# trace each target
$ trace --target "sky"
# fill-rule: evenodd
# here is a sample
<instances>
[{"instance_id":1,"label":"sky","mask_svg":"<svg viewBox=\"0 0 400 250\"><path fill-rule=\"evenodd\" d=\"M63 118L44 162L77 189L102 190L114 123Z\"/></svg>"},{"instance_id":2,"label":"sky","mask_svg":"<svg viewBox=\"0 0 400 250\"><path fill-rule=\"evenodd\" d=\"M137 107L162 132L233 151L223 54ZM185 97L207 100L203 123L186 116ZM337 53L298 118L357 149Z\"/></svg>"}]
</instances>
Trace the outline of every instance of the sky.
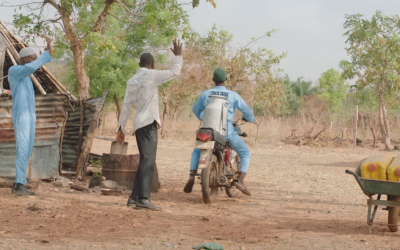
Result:
<instances>
[{"instance_id":1,"label":"sky","mask_svg":"<svg viewBox=\"0 0 400 250\"><path fill-rule=\"evenodd\" d=\"M302 76L306 80L317 81L323 72L331 68L339 69L339 62L344 59L348 59L345 49L346 45L343 26L345 19L345 14L363 14L365 18L369 18L378 10L382 11L384 15L391 15L400 14L400 0L394 0L270 0L215 0L218 8L215 8L204 0L200 0L200 6L194 9L189 5L184 5L184 9L187 11L192 28L203 35L215 25L230 32L234 37L234 43L243 45L250 41L252 37L259 37L272 29L280 29L270 37L258 41L255 46L263 47L273 50L277 55L287 50L288 56L281 61L280 68L284 69L284 74L288 74L292 81ZM14 11L12 8L0 7L0 20L12 23ZM14 4L25 3L30 1L24 0L7 0ZM187 3L191 0L177 0L181 3Z\"/></svg>"},{"instance_id":2,"label":"sky","mask_svg":"<svg viewBox=\"0 0 400 250\"><path fill-rule=\"evenodd\" d=\"M276 0L215 0L218 8L215 8L204 0L200 0L200 6L194 9L189 6L184 7L190 16L190 22L193 29L203 35L215 24L233 34L235 43L246 44L253 37L259 37L272 29L281 29L269 38L265 38L257 42L255 46L264 47L272 50L278 54L287 50L288 56L281 61L280 67L284 70L284 74L288 74L292 81L302 76L306 80L317 81L323 72L331 68L339 69L339 61L349 59L345 50L346 46L343 25L345 18L345 14L362 14L369 19L378 10L382 11L384 15L391 15L400 14L400 1L396 0Z\"/></svg>"}]
</instances>

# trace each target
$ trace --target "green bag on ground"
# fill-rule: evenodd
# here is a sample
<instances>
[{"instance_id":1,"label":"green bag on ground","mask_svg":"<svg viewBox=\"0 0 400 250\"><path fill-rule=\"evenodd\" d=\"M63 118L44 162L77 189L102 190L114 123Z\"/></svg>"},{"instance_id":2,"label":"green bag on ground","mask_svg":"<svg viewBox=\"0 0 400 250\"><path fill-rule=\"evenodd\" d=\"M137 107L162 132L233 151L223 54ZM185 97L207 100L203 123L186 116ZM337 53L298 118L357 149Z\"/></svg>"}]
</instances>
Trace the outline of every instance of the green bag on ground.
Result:
<instances>
[{"instance_id":1,"label":"green bag on ground","mask_svg":"<svg viewBox=\"0 0 400 250\"><path fill-rule=\"evenodd\" d=\"M216 243L208 242L210 243L204 243L194 246L193 249L197 249L212 250L220 250L224 249L224 246L221 245Z\"/></svg>"}]
</instances>

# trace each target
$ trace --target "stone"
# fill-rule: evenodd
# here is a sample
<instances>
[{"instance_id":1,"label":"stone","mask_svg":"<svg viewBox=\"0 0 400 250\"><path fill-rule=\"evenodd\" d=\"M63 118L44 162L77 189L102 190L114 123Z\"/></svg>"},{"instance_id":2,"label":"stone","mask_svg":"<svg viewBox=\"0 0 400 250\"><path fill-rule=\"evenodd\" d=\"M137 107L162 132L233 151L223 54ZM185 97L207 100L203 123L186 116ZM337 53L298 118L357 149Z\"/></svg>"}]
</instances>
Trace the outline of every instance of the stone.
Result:
<instances>
[{"instance_id":1,"label":"stone","mask_svg":"<svg viewBox=\"0 0 400 250\"><path fill-rule=\"evenodd\" d=\"M117 187L117 183L114 181L108 180L104 180L106 181L101 182L100 186L104 188L113 189L115 189Z\"/></svg>"},{"instance_id":2,"label":"stone","mask_svg":"<svg viewBox=\"0 0 400 250\"><path fill-rule=\"evenodd\" d=\"M68 179L64 179L62 180L58 180L53 182L53 185L57 187L61 187L64 188L69 187L69 181Z\"/></svg>"}]
</instances>

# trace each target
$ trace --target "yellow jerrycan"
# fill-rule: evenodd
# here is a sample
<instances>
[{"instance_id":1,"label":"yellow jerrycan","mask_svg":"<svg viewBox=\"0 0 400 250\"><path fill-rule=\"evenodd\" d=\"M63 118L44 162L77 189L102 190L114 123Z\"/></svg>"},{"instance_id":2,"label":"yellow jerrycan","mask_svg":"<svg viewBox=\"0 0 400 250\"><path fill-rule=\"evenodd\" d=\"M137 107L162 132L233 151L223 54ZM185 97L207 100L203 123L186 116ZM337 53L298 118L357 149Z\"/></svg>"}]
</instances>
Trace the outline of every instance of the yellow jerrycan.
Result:
<instances>
[{"instance_id":1,"label":"yellow jerrycan","mask_svg":"<svg viewBox=\"0 0 400 250\"><path fill-rule=\"evenodd\" d=\"M390 164L392 163L393 157L389 155L374 155L369 157L365 160L361 166L361 178L380 180L387 180L387 171Z\"/></svg>"},{"instance_id":2,"label":"yellow jerrycan","mask_svg":"<svg viewBox=\"0 0 400 250\"><path fill-rule=\"evenodd\" d=\"M400 156L395 156L393 160L389 167L388 168L387 172L388 178L389 181L393 181L400 182Z\"/></svg>"}]
</instances>

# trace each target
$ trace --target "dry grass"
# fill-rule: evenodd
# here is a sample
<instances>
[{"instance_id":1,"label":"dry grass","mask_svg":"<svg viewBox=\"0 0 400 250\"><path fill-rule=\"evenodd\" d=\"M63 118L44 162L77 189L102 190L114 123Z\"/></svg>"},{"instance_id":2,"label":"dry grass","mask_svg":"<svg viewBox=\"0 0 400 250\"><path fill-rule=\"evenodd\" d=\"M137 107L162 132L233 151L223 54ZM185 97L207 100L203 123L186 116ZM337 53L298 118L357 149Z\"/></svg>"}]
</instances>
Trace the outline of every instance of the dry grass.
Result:
<instances>
[{"instance_id":1,"label":"dry grass","mask_svg":"<svg viewBox=\"0 0 400 250\"><path fill-rule=\"evenodd\" d=\"M304 135L313 127L312 135L315 135L323 129L325 123L328 128L318 136L324 138L320 144L326 144L325 146L332 145L328 143L323 142L331 141L337 137L349 140L353 138L353 133L354 125L352 117L346 116L340 117L331 122L321 115L311 120L309 116L301 114L297 116L285 117L274 117L272 116L266 117L260 126L257 142L255 144L255 139L257 132L257 125L247 123L242 126L242 130L248 133L248 137L245 141L250 145L273 145L282 144L286 138L294 132L296 136ZM168 119L163 123L164 130L161 138L167 140L190 141L195 139L195 131L199 128L200 124L199 120L193 115L183 115L173 119ZM379 130L377 123L377 115L373 114L369 114L368 120L360 116L358 126L357 138L366 141L373 141L373 136L371 132L369 122L373 126L378 137L380 139ZM102 135L113 137L117 126L117 121L114 111L105 116L100 130ZM395 142L393 144L399 141L400 135L400 120L396 116L392 115L390 120L392 129L392 138ZM132 135L133 127L133 111L127 123L127 129Z\"/></svg>"}]
</instances>

